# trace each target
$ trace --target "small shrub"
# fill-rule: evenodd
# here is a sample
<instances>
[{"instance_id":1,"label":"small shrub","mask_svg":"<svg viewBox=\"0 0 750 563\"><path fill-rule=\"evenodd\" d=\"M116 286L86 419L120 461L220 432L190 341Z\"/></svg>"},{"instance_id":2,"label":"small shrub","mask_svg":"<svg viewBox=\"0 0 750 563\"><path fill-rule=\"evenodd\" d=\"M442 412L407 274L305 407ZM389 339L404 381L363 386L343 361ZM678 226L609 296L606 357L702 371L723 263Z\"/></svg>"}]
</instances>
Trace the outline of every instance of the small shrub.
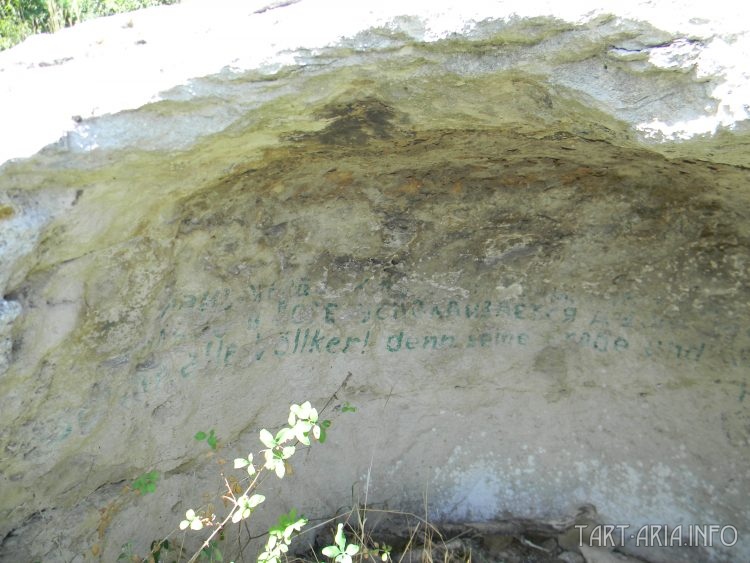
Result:
<instances>
[{"instance_id":1,"label":"small shrub","mask_svg":"<svg viewBox=\"0 0 750 563\"><path fill-rule=\"evenodd\" d=\"M143 474L133 481L132 488L141 494L145 494L153 492L156 490L156 484L160 476L158 471L151 471Z\"/></svg>"},{"instance_id":2,"label":"small shrub","mask_svg":"<svg viewBox=\"0 0 750 563\"><path fill-rule=\"evenodd\" d=\"M213 429L211 429L208 434L202 431L197 432L194 437L196 440L201 441L205 440L211 449L216 450L217 448L217 438Z\"/></svg>"}]
</instances>

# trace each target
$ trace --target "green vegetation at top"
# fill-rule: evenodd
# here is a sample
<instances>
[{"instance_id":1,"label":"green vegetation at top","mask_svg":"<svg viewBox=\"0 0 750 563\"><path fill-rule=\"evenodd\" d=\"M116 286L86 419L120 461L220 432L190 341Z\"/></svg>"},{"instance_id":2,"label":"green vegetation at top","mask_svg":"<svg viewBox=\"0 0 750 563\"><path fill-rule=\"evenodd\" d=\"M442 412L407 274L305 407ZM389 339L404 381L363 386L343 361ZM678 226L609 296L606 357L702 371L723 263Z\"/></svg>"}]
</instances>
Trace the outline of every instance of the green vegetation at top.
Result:
<instances>
[{"instance_id":1,"label":"green vegetation at top","mask_svg":"<svg viewBox=\"0 0 750 563\"><path fill-rule=\"evenodd\" d=\"M9 48L33 34L54 32L86 20L135 10L151 6L178 3L180 0L0 0L0 50Z\"/></svg>"}]
</instances>

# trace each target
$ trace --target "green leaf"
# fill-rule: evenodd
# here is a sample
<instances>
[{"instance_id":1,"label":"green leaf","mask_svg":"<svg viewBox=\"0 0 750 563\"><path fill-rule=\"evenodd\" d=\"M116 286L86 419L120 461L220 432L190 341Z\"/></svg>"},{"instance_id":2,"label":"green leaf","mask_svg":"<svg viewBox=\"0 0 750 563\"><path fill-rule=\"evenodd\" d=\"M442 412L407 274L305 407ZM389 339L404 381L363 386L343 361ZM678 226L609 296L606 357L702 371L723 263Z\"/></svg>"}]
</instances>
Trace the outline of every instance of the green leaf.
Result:
<instances>
[{"instance_id":1,"label":"green leaf","mask_svg":"<svg viewBox=\"0 0 750 563\"><path fill-rule=\"evenodd\" d=\"M340 554L338 547L334 546L327 546L322 549L322 554L327 557L334 558Z\"/></svg>"},{"instance_id":2,"label":"green leaf","mask_svg":"<svg viewBox=\"0 0 750 563\"><path fill-rule=\"evenodd\" d=\"M326 429L330 427L331 425L331 421L327 419L325 420L323 420L320 424L321 427Z\"/></svg>"},{"instance_id":3,"label":"green leaf","mask_svg":"<svg viewBox=\"0 0 750 563\"><path fill-rule=\"evenodd\" d=\"M273 437L269 431L265 429L261 429L259 436L261 441L267 448L273 448L277 445Z\"/></svg>"},{"instance_id":4,"label":"green leaf","mask_svg":"<svg viewBox=\"0 0 750 563\"><path fill-rule=\"evenodd\" d=\"M212 431L210 435L208 436L207 441L208 445L213 449L215 450L217 447L217 439L215 435L214 436L213 431Z\"/></svg>"},{"instance_id":5,"label":"green leaf","mask_svg":"<svg viewBox=\"0 0 750 563\"><path fill-rule=\"evenodd\" d=\"M325 443L325 442L327 438L327 434L325 428L321 427L319 439L318 440L320 444Z\"/></svg>"},{"instance_id":6,"label":"green leaf","mask_svg":"<svg viewBox=\"0 0 750 563\"><path fill-rule=\"evenodd\" d=\"M279 460L278 460L274 468L276 474L278 478L282 479L285 475L286 471L285 463L283 461Z\"/></svg>"},{"instance_id":7,"label":"green leaf","mask_svg":"<svg viewBox=\"0 0 750 563\"><path fill-rule=\"evenodd\" d=\"M207 438L207 434L205 432L201 431L200 431L195 434L194 438L199 441L205 440Z\"/></svg>"},{"instance_id":8,"label":"green leaf","mask_svg":"<svg viewBox=\"0 0 750 563\"><path fill-rule=\"evenodd\" d=\"M340 552L344 552L346 543L346 539L344 535L343 528L343 524L339 523L337 528L337 532L334 538L335 543L339 546Z\"/></svg>"},{"instance_id":9,"label":"green leaf","mask_svg":"<svg viewBox=\"0 0 750 563\"><path fill-rule=\"evenodd\" d=\"M280 429L275 438L275 443L278 445L290 440L294 437L294 430L290 428L285 427Z\"/></svg>"}]
</instances>

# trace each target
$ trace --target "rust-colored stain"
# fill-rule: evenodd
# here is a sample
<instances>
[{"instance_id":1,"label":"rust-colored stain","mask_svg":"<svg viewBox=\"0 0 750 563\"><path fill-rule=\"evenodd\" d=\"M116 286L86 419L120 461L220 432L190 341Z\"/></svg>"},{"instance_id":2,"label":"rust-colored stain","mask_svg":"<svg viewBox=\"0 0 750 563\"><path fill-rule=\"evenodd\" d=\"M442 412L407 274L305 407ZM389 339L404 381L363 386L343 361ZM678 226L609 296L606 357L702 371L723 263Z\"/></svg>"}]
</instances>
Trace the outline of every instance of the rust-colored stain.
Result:
<instances>
[{"instance_id":1,"label":"rust-colored stain","mask_svg":"<svg viewBox=\"0 0 750 563\"><path fill-rule=\"evenodd\" d=\"M8 206L0 206L0 220L3 220L8 219L14 215L14 211L12 207Z\"/></svg>"},{"instance_id":2,"label":"rust-colored stain","mask_svg":"<svg viewBox=\"0 0 750 563\"><path fill-rule=\"evenodd\" d=\"M564 185L568 185L577 181L585 177L590 176L593 172L592 168L586 167L579 167L569 172L560 176L561 181Z\"/></svg>"},{"instance_id":3,"label":"rust-colored stain","mask_svg":"<svg viewBox=\"0 0 750 563\"><path fill-rule=\"evenodd\" d=\"M352 185L353 181L353 175L350 171L346 171L336 169L328 171L325 175L325 179L330 182L334 183L337 187L348 187Z\"/></svg>"},{"instance_id":4,"label":"rust-colored stain","mask_svg":"<svg viewBox=\"0 0 750 563\"><path fill-rule=\"evenodd\" d=\"M423 182L415 178L411 178L404 184L399 187L398 191L409 194L416 194L420 191L423 186Z\"/></svg>"},{"instance_id":5,"label":"rust-colored stain","mask_svg":"<svg viewBox=\"0 0 750 563\"><path fill-rule=\"evenodd\" d=\"M502 184L507 186L516 187L525 187L539 178L533 174L527 174L529 175L524 175L506 176L502 178Z\"/></svg>"}]
</instances>

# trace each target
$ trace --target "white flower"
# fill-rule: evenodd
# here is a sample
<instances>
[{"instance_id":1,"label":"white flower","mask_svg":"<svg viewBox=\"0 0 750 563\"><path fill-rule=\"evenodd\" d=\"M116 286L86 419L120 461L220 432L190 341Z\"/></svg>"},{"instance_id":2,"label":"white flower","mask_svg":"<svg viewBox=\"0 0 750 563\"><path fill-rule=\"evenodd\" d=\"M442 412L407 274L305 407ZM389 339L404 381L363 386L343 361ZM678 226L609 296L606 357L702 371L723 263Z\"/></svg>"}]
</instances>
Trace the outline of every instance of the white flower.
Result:
<instances>
[{"instance_id":1,"label":"white flower","mask_svg":"<svg viewBox=\"0 0 750 563\"><path fill-rule=\"evenodd\" d=\"M184 530L189 527L193 530L199 530L203 528L203 524L200 518L198 517L193 509L186 510L186 519L182 521L179 526L180 530Z\"/></svg>"}]
</instances>

